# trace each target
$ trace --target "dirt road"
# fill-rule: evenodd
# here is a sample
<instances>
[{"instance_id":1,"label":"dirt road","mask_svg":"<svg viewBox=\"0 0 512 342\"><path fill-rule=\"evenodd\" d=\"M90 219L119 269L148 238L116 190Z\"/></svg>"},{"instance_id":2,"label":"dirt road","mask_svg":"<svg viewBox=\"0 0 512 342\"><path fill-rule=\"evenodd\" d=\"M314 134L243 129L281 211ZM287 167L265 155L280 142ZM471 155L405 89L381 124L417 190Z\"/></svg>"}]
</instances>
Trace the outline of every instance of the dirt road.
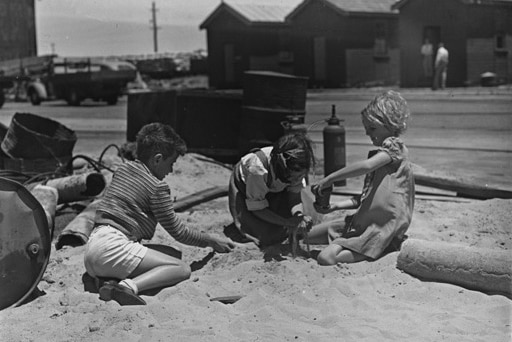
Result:
<instances>
[{"instance_id":1,"label":"dirt road","mask_svg":"<svg viewBox=\"0 0 512 342\"><path fill-rule=\"evenodd\" d=\"M406 89L400 90L410 104L412 115L409 129L404 138L410 149L413 162L425 168L458 176L473 178L478 182L512 189L512 114L512 89L473 88L457 89L433 92L428 89ZM15 112L28 112L48 117L58 121L77 132L78 140L74 152L97 156L109 143L122 144L126 139L126 127L127 99L123 98L116 106L109 106L99 103L85 102L79 107L71 107L62 102L48 102L35 107L28 103L6 103L0 111L0 122L8 126ZM335 105L338 118L343 119L346 131L347 155L348 163L365 157L368 150L372 148L369 139L365 136L360 120L360 112L373 96L383 90L378 89L313 90L308 93L306 107L306 122L310 127L309 134L316 143L317 157L323 160L322 133L324 122L331 114L331 105Z\"/></svg>"}]
</instances>

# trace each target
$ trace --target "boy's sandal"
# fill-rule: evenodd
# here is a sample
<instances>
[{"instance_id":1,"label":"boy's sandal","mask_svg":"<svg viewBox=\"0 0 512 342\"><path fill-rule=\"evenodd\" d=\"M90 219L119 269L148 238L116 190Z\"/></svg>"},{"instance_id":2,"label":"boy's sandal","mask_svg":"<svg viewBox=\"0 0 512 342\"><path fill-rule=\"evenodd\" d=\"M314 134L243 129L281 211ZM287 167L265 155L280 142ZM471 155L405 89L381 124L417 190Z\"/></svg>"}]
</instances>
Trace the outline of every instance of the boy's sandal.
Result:
<instances>
[{"instance_id":1,"label":"boy's sandal","mask_svg":"<svg viewBox=\"0 0 512 342\"><path fill-rule=\"evenodd\" d=\"M109 281L104 284L99 290L100 299L106 301L114 300L118 303L123 306L128 305L146 305L146 302L139 296L134 293L131 289L121 285L113 281Z\"/></svg>"}]
</instances>

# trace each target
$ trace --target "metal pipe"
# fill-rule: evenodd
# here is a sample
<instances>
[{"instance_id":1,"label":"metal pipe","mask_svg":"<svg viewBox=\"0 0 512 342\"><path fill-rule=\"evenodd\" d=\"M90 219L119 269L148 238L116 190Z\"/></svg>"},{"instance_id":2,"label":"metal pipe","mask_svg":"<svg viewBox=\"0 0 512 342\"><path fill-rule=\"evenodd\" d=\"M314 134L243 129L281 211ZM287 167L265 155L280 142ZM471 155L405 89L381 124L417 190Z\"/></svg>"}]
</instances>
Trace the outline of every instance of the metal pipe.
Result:
<instances>
[{"instance_id":1,"label":"metal pipe","mask_svg":"<svg viewBox=\"0 0 512 342\"><path fill-rule=\"evenodd\" d=\"M48 226L52 232L53 230L55 220L54 220L59 196L58 192L55 188L48 186L38 184L30 190L31 194L40 202L43 208L47 218L48 222Z\"/></svg>"},{"instance_id":2,"label":"metal pipe","mask_svg":"<svg viewBox=\"0 0 512 342\"><path fill-rule=\"evenodd\" d=\"M48 180L45 184L58 190L59 198L59 204L79 201L89 199L100 194L105 188L107 183L104 174L95 172L93 173L87 173Z\"/></svg>"}]
</instances>

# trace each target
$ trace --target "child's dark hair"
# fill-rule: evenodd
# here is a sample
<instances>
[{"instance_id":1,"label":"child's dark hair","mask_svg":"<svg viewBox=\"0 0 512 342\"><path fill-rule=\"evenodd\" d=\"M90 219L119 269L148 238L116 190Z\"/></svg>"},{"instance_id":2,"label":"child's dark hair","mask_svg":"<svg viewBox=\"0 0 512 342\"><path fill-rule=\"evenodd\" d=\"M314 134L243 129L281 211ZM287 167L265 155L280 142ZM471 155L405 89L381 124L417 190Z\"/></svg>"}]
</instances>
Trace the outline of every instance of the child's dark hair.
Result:
<instances>
[{"instance_id":1,"label":"child's dark hair","mask_svg":"<svg viewBox=\"0 0 512 342\"><path fill-rule=\"evenodd\" d=\"M288 180L290 171L300 171L304 170L308 171L316 165L313 148L313 143L305 134L299 133L283 135L274 145L271 154L271 162L276 172L277 178L285 182Z\"/></svg>"},{"instance_id":2,"label":"child's dark hair","mask_svg":"<svg viewBox=\"0 0 512 342\"><path fill-rule=\"evenodd\" d=\"M154 154L161 153L165 159L169 157L175 152L179 155L184 155L187 149L184 141L174 130L171 126L160 123L151 123L142 127L138 133L136 139L136 154L138 159L146 163Z\"/></svg>"}]
</instances>

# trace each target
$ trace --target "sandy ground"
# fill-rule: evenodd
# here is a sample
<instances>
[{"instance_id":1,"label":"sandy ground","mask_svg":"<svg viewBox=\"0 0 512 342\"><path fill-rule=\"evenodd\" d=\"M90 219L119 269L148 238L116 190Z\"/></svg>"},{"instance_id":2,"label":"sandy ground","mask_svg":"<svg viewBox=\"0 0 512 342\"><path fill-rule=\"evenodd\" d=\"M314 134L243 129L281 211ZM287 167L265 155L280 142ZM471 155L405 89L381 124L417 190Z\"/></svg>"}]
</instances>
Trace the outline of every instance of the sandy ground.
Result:
<instances>
[{"instance_id":1,"label":"sandy ground","mask_svg":"<svg viewBox=\"0 0 512 342\"><path fill-rule=\"evenodd\" d=\"M501 295L490 295L451 284L422 281L396 268L398 252L391 253L376 261L328 267L320 266L304 252L298 258L292 258L287 244L262 251L252 246L238 247L230 254L214 254L210 248L203 249L178 244L159 226L152 243L169 244L183 251L183 259L190 263L194 271L190 280L143 297L149 305L142 307L123 307L114 302L101 302L97 293L86 292L82 283L84 246L53 249L47 271L37 287L43 294L26 304L0 312L1 341L234 341L511 341L512 300ZM463 245L510 251L512 247L510 224L512 220L512 200L460 201L417 200L413 221L408 233L410 238L457 243ZM178 198L212 186L227 184L230 172L227 168L187 155L178 161L173 175L167 178L173 193ZM222 197L178 214L182 220L192 228L220 234L231 221L227 208L227 197ZM57 215L56 236L72 215L67 208ZM215 297L232 295L243 296L237 303L229 304L209 300ZM318 250L323 246L312 246L312 250Z\"/></svg>"}]
</instances>

